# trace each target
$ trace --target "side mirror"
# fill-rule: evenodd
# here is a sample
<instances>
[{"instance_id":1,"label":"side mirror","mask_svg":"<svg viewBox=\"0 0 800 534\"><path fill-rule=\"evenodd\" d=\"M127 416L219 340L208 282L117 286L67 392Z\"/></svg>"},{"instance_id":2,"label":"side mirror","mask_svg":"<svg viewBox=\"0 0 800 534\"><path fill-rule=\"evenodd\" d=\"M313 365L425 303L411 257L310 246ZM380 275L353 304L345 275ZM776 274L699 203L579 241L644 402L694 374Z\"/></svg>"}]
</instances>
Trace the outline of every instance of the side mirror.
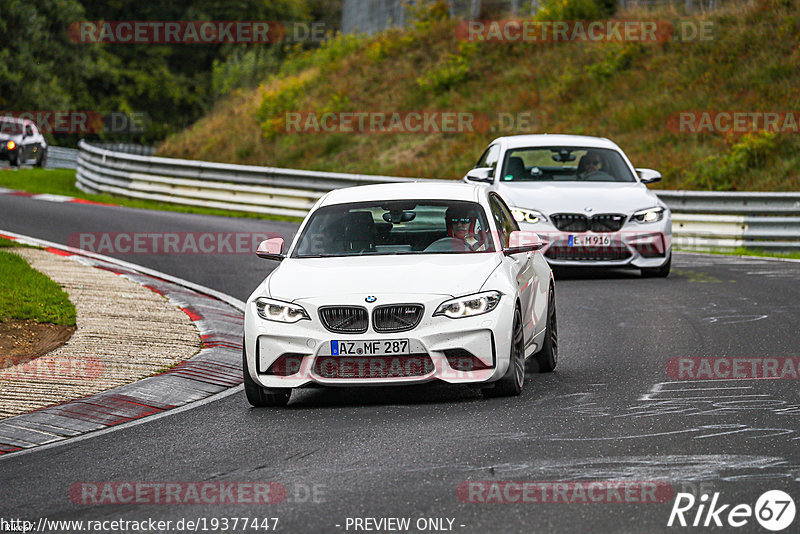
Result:
<instances>
[{"instance_id":1,"label":"side mirror","mask_svg":"<svg viewBox=\"0 0 800 534\"><path fill-rule=\"evenodd\" d=\"M284 242L283 238L279 237L273 238L261 242L257 249L256 254L259 258L281 261L286 258L282 253Z\"/></svg>"},{"instance_id":2,"label":"side mirror","mask_svg":"<svg viewBox=\"0 0 800 534\"><path fill-rule=\"evenodd\" d=\"M468 182L476 182L487 183L491 184L493 182L492 175L494 169L490 167L482 167L480 168L475 168L469 171L465 176L463 181Z\"/></svg>"},{"instance_id":3,"label":"side mirror","mask_svg":"<svg viewBox=\"0 0 800 534\"><path fill-rule=\"evenodd\" d=\"M543 245L540 237L536 232L526 231L512 231L509 237L509 247L503 251L505 255L508 255L536 251L541 249Z\"/></svg>"},{"instance_id":4,"label":"side mirror","mask_svg":"<svg viewBox=\"0 0 800 534\"><path fill-rule=\"evenodd\" d=\"M638 173L641 182L646 184L661 181L662 177L661 173L655 170L644 168L637 168L636 171Z\"/></svg>"}]
</instances>

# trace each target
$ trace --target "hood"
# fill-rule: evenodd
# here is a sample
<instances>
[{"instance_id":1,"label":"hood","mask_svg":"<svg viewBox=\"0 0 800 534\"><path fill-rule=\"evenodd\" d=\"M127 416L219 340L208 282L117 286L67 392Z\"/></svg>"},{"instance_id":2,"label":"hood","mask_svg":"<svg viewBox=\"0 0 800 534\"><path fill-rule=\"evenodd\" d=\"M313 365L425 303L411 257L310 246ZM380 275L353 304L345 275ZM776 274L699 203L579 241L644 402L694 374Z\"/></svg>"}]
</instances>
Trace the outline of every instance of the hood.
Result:
<instances>
[{"instance_id":1,"label":"hood","mask_svg":"<svg viewBox=\"0 0 800 534\"><path fill-rule=\"evenodd\" d=\"M579 182L539 183L520 183L513 185L499 184L498 191L511 207L535 209L547 215L560 212L587 213L585 208L592 208L591 213L623 213L627 214L640 209L664 205L653 192L641 183L593 183Z\"/></svg>"},{"instance_id":2,"label":"hood","mask_svg":"<svg viewBox=\"0 0 800 534\"><path fill-rule=\"evenodd\" d=\"M501 262L500 253L477 253L473 254L435 254L339 257L333 258L285 259L270 276L268 286L270 295L277 299L291 301L299 299L357 294L361 295L398 294L428 294L457 296L479 291L489 276Z\"/></svg>"}]
</instances>

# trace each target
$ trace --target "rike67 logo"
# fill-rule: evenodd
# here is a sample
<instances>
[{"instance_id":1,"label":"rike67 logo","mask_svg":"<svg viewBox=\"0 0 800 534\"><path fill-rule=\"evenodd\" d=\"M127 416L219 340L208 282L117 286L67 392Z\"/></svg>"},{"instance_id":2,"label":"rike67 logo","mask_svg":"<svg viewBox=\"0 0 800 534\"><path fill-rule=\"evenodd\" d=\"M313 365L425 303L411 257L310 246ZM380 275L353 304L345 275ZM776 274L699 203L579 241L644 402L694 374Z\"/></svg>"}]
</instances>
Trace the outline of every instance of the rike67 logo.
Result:
<instances>
[{"instance_id":1,"label":"rike67 logo","mask_svg":"<svg viewBox=\"0 0 800 534\"><path fill-rule=\"evenodd\" d=\"M775 532L781 531L789 527L793 523L796 513L795 504L791 496L781 490L771 490L762 494L757 500L754 507L748 504L723 504L720 500L720 492L715 492L712 497L704 493L698 500L692 493L678 493L668 520L667 526L718 527L728 526L734 528L739 528L749 524L754 517L763 528Z\"/></svg>"}]
</instances>

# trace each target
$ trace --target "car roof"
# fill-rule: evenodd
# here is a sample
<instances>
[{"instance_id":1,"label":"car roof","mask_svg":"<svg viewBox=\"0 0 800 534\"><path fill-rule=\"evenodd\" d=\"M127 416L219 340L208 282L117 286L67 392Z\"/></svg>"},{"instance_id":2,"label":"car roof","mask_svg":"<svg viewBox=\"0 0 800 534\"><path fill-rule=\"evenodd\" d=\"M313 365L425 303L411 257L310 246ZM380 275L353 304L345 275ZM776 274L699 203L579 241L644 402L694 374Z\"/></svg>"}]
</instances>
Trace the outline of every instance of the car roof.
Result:
<instances>
[{"instance_id":1,"label":"car roof","mask_svg":"<svg viewBox=\"0 0 800 534\"><path fill-rule=\"evenodd\" d=\"M534 135L521 135L501 137L494 140L493 143L498 142L502 143L507 148L511 148L545 146L576 146L596 148L606 148L620 150L618 146L613 142L606 138L578 135L554 134L536 134Z\"/></svg>"},{"instance_id":2,"label":"car roof","mask_svg":"<svg viewBox=\"0 0 800 534\"><path fill-rule=\"evenodd\" d=\"M336 204L380 200L448 200L477 201L481 194L486 194L481 186L454 181L450 183L443 180L434 182L418 181L407 183L393 183L350 187L334 190L326 194L320 203L319 207Z\"/></svg>"}]
</instances>

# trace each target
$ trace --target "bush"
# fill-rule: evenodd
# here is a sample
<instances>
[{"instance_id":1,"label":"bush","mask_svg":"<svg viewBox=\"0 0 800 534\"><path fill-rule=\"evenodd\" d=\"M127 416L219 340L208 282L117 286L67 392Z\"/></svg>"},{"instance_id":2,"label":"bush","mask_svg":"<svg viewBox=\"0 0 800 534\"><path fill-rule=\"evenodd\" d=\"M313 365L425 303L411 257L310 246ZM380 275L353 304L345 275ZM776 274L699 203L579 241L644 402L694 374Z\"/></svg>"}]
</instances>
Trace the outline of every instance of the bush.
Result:
<instances>
[{"instance_id":1,"label":"bush","mask_svg":"<svg viewBox=\"0 0 800 534\"><path fill-rule=\"evenodd\" d=\"M616 6L615 0L544 0L539 11L535 14L535 19L540 21L571 20L594 20L606 18L614 13Z\"/></svg>"},{"instance_id":2,"label":"bush","mask_svg":"<svg viewBox=\"0 0 800 534\"><path fill-rule=\"evenodd\" d=\"M270 139L277 135L285 123L285 112L299 111L300 99L305 93L306 87L315 77L292 76L280 82L273 83L276 87L262 92L262 100L256 113L261 125L262 132L265 138Z\"/></svg>"},{"instance_id":3,"label":"bush","mask_svg":"<svg viewBox=\"0 0 800 534\"><path fill-rule=\"evenodd\" d=\"M212 92L217 98L238 88L255 86L260 81L267 77L269 73L275 71L280 63L280 59L274 52L275 48L266 48L266 53L260 48L252 48L233 52L223 60L215 59L212 68Z\"/></svg>"},{"instance_id":4,"label":"bush","mask_svg":"<svg viewBox=\"0 0 800 534\"><path fill-rule=\"evenodd\" d=\"M709 156L698 164L689 173L689 181L699 189L723 191L738 190L738 183L749 172L761 169L774 159L785 157L796 148L778 133L761 131L745 135L732 145L729 151L723 154Z\"/></svg>"},{"instance_id":5,"label":"bush","mask_svg":"<svg viewBox=\"0 0 800 534\"><path fill-rule=\"evenodd\" d=\"M585 71L589 77L596 81L602 81L610 78L615 74L628 68L641 49L640 45L636 43L628 43L624 45L615 43L611 43L606 48L606 52L604 58L599 62L585 67Z\"/></svg>"},{"instance_id":6,"label":"bush","mask_svg":"<svg viewBox=\"0 0 800 534\"><path fill-rule=\"evenodd\" d=\"M447 54L441 62L416 79L417 86L424 91L439 94L447 91L469 78L474 67L472 58L480 45L476 42L464 42L459 45L458 54Z\"/></svg>"}]
</instances>

